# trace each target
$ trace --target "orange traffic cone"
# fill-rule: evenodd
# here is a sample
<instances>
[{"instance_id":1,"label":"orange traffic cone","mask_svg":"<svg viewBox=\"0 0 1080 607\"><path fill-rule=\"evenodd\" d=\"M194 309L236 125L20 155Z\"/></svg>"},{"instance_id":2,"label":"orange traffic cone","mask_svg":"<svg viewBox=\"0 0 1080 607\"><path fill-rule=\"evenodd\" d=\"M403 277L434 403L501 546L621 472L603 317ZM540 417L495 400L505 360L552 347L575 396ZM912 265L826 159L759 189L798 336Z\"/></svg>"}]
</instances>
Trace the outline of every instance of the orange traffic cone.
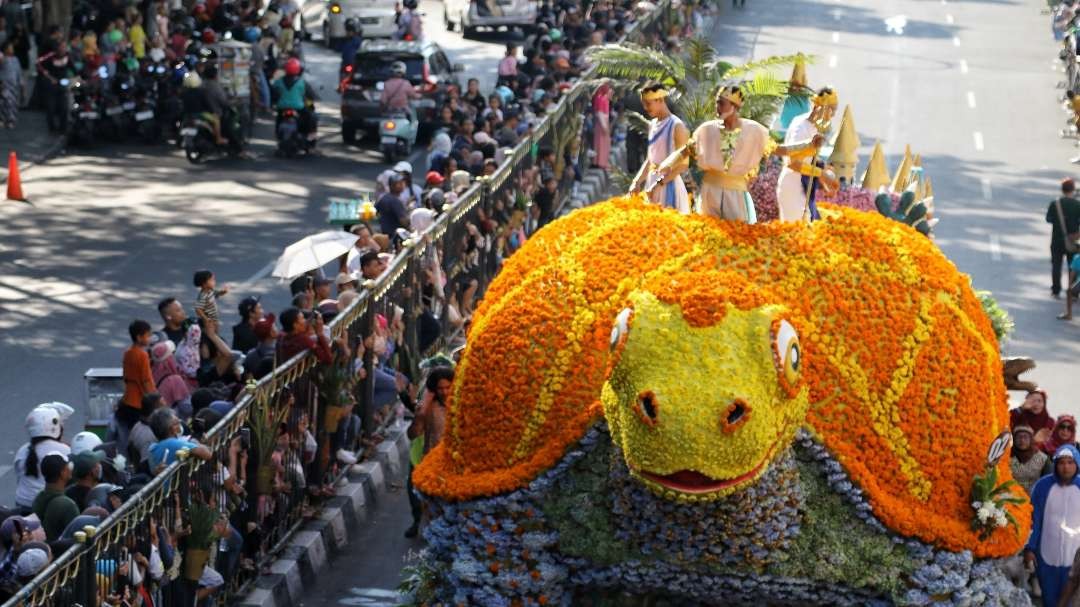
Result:
<instances>
[{"instance_id":1,"label":"orange traffic cone","mask_svg":"<svg viewBox=\"0 0 1080 607\"><path fill-rule=\"evenodd\" d=\"M7 199L25 202L26 200L22 192L21 181L18 163L15 151L11 151L9 155L7 187Z\"/></svg>"}]
</instances>

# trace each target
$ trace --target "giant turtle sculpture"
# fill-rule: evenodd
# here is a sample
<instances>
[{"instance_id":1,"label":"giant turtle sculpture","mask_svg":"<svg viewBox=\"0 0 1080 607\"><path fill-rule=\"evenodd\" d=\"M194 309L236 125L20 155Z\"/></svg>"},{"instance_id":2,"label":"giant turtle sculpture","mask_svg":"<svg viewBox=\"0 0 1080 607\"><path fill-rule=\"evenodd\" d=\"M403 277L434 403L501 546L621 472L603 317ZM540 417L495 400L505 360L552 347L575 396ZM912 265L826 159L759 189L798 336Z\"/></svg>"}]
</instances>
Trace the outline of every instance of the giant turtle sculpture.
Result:
<instances>
[{"instance_id":1,"label":"giant turtle sculpture","mask_svg":"<svg viewBox=\"0 0 1080 607\"><path fill-rule=\"evenodd\" d=\"M675 213L627 197L593 205L543 228L509 259L478 307L453 387L444 439L414 471L414 485L428 497L435 518L425 531L430 546L420 565L426 583L414 588L416 602L475 605L573 604L668 604L1025 604L1028 598L997 573L995 561L1018 552L1029 528L1029 505L1009 506L1020 526L982 535L972 527L971 484L986 465L986 448L1009 424L998 341L968 281L930 240L905 225L871 213L824 205L820 222L749 225ZM996 465L1001 479L1010 478L1007 461Z\"/></svg>"}]
</instances>

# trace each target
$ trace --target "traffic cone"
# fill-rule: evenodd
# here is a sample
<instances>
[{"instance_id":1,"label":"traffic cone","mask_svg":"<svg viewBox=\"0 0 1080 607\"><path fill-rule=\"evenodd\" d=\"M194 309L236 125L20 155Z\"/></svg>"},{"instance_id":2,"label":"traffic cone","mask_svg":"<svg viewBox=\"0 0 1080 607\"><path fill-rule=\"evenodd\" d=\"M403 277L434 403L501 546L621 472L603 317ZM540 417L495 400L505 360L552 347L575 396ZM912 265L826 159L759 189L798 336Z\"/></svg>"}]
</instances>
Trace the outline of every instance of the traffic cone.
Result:
<instances>
[{"instance_id":1,"label":"traffic cone","mask_svg":"<svg viewBox=\"0 0 1080 607\"><path fill-rule=\"evenodd\" d=\"M9 155L7 187L7 199L26 202L22 189L18 163L15 151L11 151Z\"/></svg>"}]
</instances>

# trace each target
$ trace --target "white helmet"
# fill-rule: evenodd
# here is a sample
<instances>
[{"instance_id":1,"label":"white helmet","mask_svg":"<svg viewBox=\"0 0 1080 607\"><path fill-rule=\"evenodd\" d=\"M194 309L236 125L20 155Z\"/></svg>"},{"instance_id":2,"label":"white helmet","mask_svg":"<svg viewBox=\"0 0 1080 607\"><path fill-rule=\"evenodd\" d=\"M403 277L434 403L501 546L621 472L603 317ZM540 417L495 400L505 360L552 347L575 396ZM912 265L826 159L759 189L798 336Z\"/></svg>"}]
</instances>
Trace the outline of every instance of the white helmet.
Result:
<instances>
[{"instance_id":1,"label":"white helmet","mask_svg":"<svg viewBox=\"0 0 1080 607\"><path fill-rule=\"evenodd\" d=\"M407 73L407 68L404 62L400 61L396 61L391 64L390 69L390 73L395 76L402 77Z\"/></svg>"},{"instance_id":2,"label":"white helmet","mask_svg":"<svg viewBox=\"0 0 1080 607\"><path fill-rule=\"evenodd\" d=\"M411 175L413 172L413 168L411 164L407 161L400 161L394 165L393 170L399 173L405 172Z\"/></svg>"},{"instance_id":3,"label":"white helmet","mask_svg":"<svg viewBox=\"0 0 1080 607\"><path fill-rule=\"evenodd\" d=\"M28 414L25 424L30 438L46 437L56 439L60 438L62 434L62 425L63 421L60 412L50 407L42 406L38 406Z\"/></svg>"},{"instance_id":4,"label":"white helmet","mask_svg":"<svg viewBox=\"0 0 1080 607\"><path fill-rule=\"evenodd\" d=\"M74 436L71 443L71 452L73 456L81 453L92 451L98 446L102 444L101 438L93 432L83 431Z\"/></svg>"}]
</instances>

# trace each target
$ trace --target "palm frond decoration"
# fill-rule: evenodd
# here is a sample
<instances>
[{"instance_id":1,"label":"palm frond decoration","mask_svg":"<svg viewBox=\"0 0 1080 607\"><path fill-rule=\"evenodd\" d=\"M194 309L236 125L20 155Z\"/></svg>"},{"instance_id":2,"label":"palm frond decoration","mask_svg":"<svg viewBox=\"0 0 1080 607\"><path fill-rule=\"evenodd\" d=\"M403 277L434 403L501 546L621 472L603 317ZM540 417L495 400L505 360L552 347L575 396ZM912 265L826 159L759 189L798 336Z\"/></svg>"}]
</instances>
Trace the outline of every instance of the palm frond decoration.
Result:
<instances>
[{"instance_id":1,"label":"palm frond decoration","mask_svg":"<svg viewBox=\"0 0 1080 607\"><path fill-rule=\"evenodd\" d=\"M648 136L649 128L649 118L638 112L629 110L624 113L625 115L627 129L639 135L646 137Z\"/></svg>"},{"instance_id":2,"label":"palm frond decoration","mask_svg":"<svg viewBox=\"0 0 1080 607\"><path fill-rule=\"evenodd\" d=\"M811 64L815 61L815 56L798 53L793 55L771 56L760 60L748 62L740 65L729 66L723 75L724 78L739 78L753 72L771 70L780 67L792 66L800 60L807 64ZM720 65L717 65L725 62L716 62L714 69L719 69Z\"/></svg>"},{"instance_id":3,"label":"palm frond decoration","mask_svg":"<svg viewBox=\"0 0 1080 607\"><path fill-rule=\"evenodd\" d=\"M715 55L715 51L705 38L698 36L689 39L685 41L683 54L687 68L687 73L688 77L695 81L700 82L708 79L708 75L707 66L713 62Z\"/></svg>"},{"instance_id":4,"label":"palm frond decoration","mask_svg":"<svg viewBox=\"0 0 1080 607\"><path fill-rule=\"evenodd\" d=\"M589 48L586 53L589 62L596 66L596 76L622 80L630 80L636 83L642 80L652 79L671 87L679 88L681 83L685 80L685 66L678 61L658 51L634 44L627 43L619 45L615 44Z\"/></svg>"}]
</instances>

